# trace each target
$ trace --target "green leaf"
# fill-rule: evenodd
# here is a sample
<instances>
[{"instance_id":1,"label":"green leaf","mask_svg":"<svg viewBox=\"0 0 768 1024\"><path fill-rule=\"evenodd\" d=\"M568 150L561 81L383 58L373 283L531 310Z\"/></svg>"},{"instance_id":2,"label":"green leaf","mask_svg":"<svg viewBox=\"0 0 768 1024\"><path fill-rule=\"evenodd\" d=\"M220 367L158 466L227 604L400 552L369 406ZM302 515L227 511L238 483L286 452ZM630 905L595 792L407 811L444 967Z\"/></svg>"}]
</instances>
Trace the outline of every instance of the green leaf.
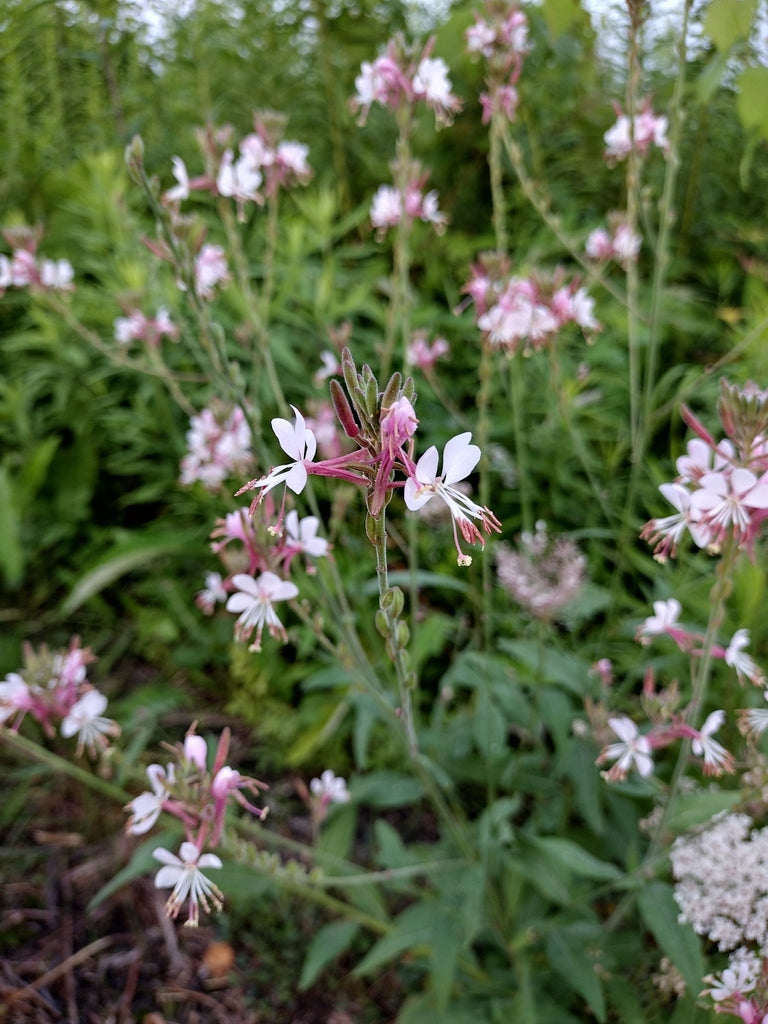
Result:
<instances>
[{"instance_id":1,"label":"green leaf","mask_svg":"<svg viewBox=\"0 0 768 1024\"><path fill-rule=\"evenodd\" d=\"M356 802L363 803L378 807L398 807L417 802L423 795L423 788L418 781L410 776L392 771L380 771L354 780L350 786L351 795Z\"/></svg>"},{"instance_id":2,"label":"green leaf","mask_svg":"<svg viewBox=\"0 0 768 1024\"><path fill-rule=\"evenodd\" d=\"M656 880L643 887L638 894L638 905L642 918L661 949L683 975L689 990L698 992L704 972L704 965L698 938L690 926L682 924L678 921L679 909L674 900L672 886Z\"/></svg>"},{"instance_id":3,"label":"green leaf","mask_svg":"<svg viewBox=\"0 0 768 1024\"><path fill-rule=\"evenodd\" d=\"M704 17L704 30L718 49L727 51L740 39L748 38L757 7L757 0L711 0Z\"/></svg>"},{"instance_id":4,"label":"green leaf","mask_svg":"<svg viewBox=\"0 0 768 1024\"><path fill-rule=\"evenodd\" d=\"M670 833L680 833L708 821L717 814L723 811L729 811L741 801L741 794L737 791L720 791L714 790L678 795L673 802L666 823Z\"/></svg>"},{"instance_id":5,"label":"green leaf","mask_svg":"<svg viewBox=\"0 0 768 1024\"><path fill-rule=\"evenodd\" d=\"M351 921L339 921L323 926L314 936L307 951L298 984L298 988L301 992L312 985L323 969L347 949L359 931L359 925Z\"/></svg>"},{"instance_id":6,"label":"green leaf","mask_svg":"<svg viewBox=\"0 0 768 1024\"><path fill-rule=\"evenodd\" d=\"M560 35L567 31L580 20L584 20L585 14L578 0L544 0L543 6L544 14L550 32L555 36Z\"/></svg>"},{"instance_id":7,"label":"green leaf","mask_svg":"<svg viewBox=\"0 0 768 1024\"><path fill-rule=\"evenodd\" d=\"M328 853L340 858L346 858L350 853L357 823L357 807L351 803L341 806L336 806L330 811L328 819L323 823L318 842L318 848L324 852Z\"/></svg>"},{"instance_id":8,"label":"green leaf","mask_svg":"<svg viewBox=\"0 0 768 1024\"><path fill-rule=\"evenodd\" d=\"M768 104L765 99L768 92L768 67L747 67L736 80L737 96L737 110L744 129L748 132L756 132L764 138L768 138Z\"/></svg>"},{"instance_id":9,"label":"green leaf","mask_svg":"<svg viewBox=\"0 0 768 1024\"><path fill-rule=\"evenodd\" d=\"M163 534L155 537L143 535L114 546L104 559L82 577L62 604L60 610L61 617L68 617L89 599L126 574L152 564L162 557L180 552L186 547L188 542L177 535Z\"/></svg>"},{"instance_id":10,"label":"green leaf","mask_svg":"<svg viewBox=\"0 0 768 1024\"><path fill-rule=\"evenodd\" d=\"M476 747L483 757L489 762L497 761L507 754L507 729L505 718L500 709L490 696L487 685L478 689L476 697L475 712L473 719L473 735Z\"/></svg>"},{"instance_id":11,"label":"green leaf","mask_svg":"<svg viewBox=\"0 0 768 1024\"><path fill-rule=\"evenodd\" d=\"M623 876L623 872L614 864L599 859L571 840L562 837L550 836L543 837L527 836L526 838L530 845L539 851L542 857L567 873L598 881L608 881L615 880Z\"/></svg>"},{"instance_id":12,"label":"green leaf","mask_svg":"<svg viewBox=\"0 0 768 1024\"><path fill-rule=\"evenodd\" d=\"M551 931L546 938L546 947L550 965L570 986L584 998L598 1021L603 1022L606 1018L605 998L601 982L595 970L595 959L589 956L586 947L593 930L580 924L576 924Z\"/></svg>"},{"instance_id":13,"label":"green leaf","mask_svg":"<svg viewBox=\"0 0 768 1024\"><path fill-rule=\"evenodd\" d=\"M406 951L416 951L422 954L426 952L432 939L435 908L431 903L424 902L414 904L401 913L394 922L391 931L375 943L373 947L353 971L354 976L362 976L380 967Z\"/></svg>"}]
</instances>

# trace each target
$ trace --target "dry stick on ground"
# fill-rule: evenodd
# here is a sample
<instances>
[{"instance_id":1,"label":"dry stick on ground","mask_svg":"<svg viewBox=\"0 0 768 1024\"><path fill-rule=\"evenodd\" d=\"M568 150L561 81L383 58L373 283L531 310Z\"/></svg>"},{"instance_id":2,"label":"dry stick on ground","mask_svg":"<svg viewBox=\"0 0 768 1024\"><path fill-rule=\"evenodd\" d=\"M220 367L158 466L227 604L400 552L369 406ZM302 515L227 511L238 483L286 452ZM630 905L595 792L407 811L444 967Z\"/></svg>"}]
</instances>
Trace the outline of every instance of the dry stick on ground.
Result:
<instances>
[{"instance_id":1,"label":"dry stick on ground","mask_svg":"<svg viewBox=\"0 0 768 1024\"><path fill-rule=\"evenodd\" d=\"M94 956L112 944L114 940L112 936L103 936L74 953L56 966L31 983L7 995L5 1006L0 1007L0 1021L4 1020L12 1004L31 995L37 990L57 980L85 961Z\"/></svg>"}]
</instances>

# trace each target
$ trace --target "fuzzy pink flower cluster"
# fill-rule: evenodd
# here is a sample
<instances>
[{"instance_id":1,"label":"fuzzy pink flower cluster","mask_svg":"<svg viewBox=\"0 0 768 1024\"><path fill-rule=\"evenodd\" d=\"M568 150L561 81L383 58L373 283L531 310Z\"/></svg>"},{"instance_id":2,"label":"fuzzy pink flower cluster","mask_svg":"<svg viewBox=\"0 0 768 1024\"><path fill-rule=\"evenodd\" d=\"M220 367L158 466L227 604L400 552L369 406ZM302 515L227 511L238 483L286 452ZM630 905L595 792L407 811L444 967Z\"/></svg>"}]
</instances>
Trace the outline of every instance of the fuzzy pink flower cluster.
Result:
<instances>
[{"instance_id":1,"label":"fuzzy pink flower cluster","mask_svg":"<svg viewBox=\"0 0 768 1024\"><path fill-rule=\"evenodd\" d=\"M453 94L447 64L440 58L433 58L434 39L430 39L422 49L414 49L407 46L402 36L396 35L387 45L385 52L372 62L364 61L355 82L356 92L350 102L351 109L358 114L358 124L364 124L371 106L378 103L393 111L406 107L414 108L422 102L433 112L438 126L450 124L454 115L461 107L461 101Z\"/></svg>"},{"instance_id":2,"label":"fuzzy pink flower cluster","mask_svg":"<svg viewBox=\"0 0 768 1024\"><path fill-rule=\"evenodd\" d=\"M178 329L171 319L168 310L164 307L160 307L154 317L149 317L139 310L134 309L129 311L127 316L116 318L114 322L114 337L120 345L127 346L136 341L141 341L151 347L157 347L162 337L166 336L172 340L178 340Z\"/></svg>"},{"instance_id":3,"label":"fuzzy pink flower cluster","mask_svg":"<svg viewBox=\"0 0 768 1024\"><path fill-rule=\"evenodd\" d=\"M40 231L27 228L6 229L2 234L11 249L11 255L0 254L0 296L10 287L19 288L29 287L56 290L71 290L74 276L73 268L68 259L58 259L38 258L37 249L40 238Z\"/></svg>"},{"instance_id":4,"label":"fuzzy pink flower cluster","mask_svg":"<svg viewBox=\"0 0 768 1024\"><path fill-rule=\"evenodd\" d=\"M768 512L768 393L749 385L742 390L723 382L719 410L726 437L717 441L688 409L683 408L683 417L698 436L688 442L686 454L678 458L676 464L678 475L674 481L660 485L659 490L675 510L673 514L649 520L640 536L654 546L654 555L660 562L675 555L679 544L689 534L696 545L714 554L719 553L728 543L751 554Z\"/></svg>"},{"instance_id":5,"label":"fuzzy pink flower cluster","mask_svg":"<svg viewBox=\"0 0 768 1024\"><path fill-rule=\"evenodd\" d=\"M110 737L118 735L120 730L116 723L103 715L108 703L106 697L90 684L86 677L87 665L95 660L89 648L80 648L79 639L74 637L68 649L51 653L45 646L36 651L26 644L24 651L24 668L8 674L0 684L0 725L17 731L27 713L38 722L48 737L55 735L57 725L63 738L77 737L76 756L80 756L85 748L92 757L106 749Z\"/></svg>"},{"instance_id":6,"label":"fuzzy pink flower cluster","mask_svg":"<svg viewBox=\"0 0 768 1024\"><path fill-rule=\"evenodd\" d=\"M236 407L230 411L219 408L204 408L200 414L192 416L186 438L188 451L182 460L180 482L185 486L200 481L208 490L217 491L225 480L246 470L253 461L250 449L251 432L242 409Z\"/></svg>"},{"instance_id":7,"label":"fuzzy pink flower cluster","mask_svg":"<svg viewBox=\"0 0 768 1024\"><path fill-rule=\"evenodd\" d=\"M558 611L576 598L584 583L586 560L573 541L566 538L551 538L547 531L546 524L540 520L535 525L535 531L522 533L517 551L501 544L496 552L499 581L515 600L539 620L552 621Z\"/></svg>"},{"instance_id":8,"label":"fuzzy pink flower cluster","mask_svg":"<svg viewBox=\"0 0 768 1024\"><path fill-rule=\"evenodd\" d=\"M646 99L640 111L633 117L623 112L620 106L614 103L614 109L617 115L617 121L604 135L606 160L611 164L624 160L633 150L641 156L646 154L652 145L660 149L665 155L670 145L667 137L668 121L665 116L658 116L653 113L650 100Z\"/></svg>"},{"instance_id":9,"label":"fuzzy pink flower cluster","mask_svg":"<svg viewBox=\"0 0 768 1024\"><path fill-rule=\"evenodd\" d=\"M510 275L507 261L492 254L482 257L471 269L471 277L463 289L474 303L476 323L487 343L511 356L520 350L525 354L543 349L566 324L575 323L588 335L600 330L601 326L594 316L594 301L576 279L565 285L559 272L553 280L546 281L536 274L526 278Z\"/></svg>"},{"instance_id":10,"label":"fuzzy pink flower cluster","mask_svg":"<svg viewBox=\"0 0 768 1024\"><path fill-rule=\"evenodd\" d=\"M190 179L185 162L178 156L173 156L172 167L176 185L166 191L162 197L166 204L175 206L188 199L192 191L201 190L234 200L240 221L245 219L246 206L250 203L263 204L265 195L274 195L279 189L307 184L313 173L308 161L309 149L304 143L282 138L283 122L279 116L266 113L254 115L254 132L248 134L239 142L236 155L232 141L233 129L229 126L217 129L209 128L198 133L198 139L206 164L206 173Z\"/></svg>"},{"instance_id":11,"label":"fuzzy pink flower cluster","mask_svg":"<svg viewBox=\"0 0 768 1024\"><path fill-rule=\"evenodd\" d=\"M472 56L481 56L486 62L486 90L480 94L483 124L489 123L494 115L500 115L512 122L515 118L519 99L516 86L522 70L522 59L528 51L528 23L525 13L515 5L497 4L491 0L486 5L486 16L482 17L475 12L475 23L467 29L465 35L467 52Z\"/></svg>"},{"instance_id":12,"label":"fuzzy pink flower cluster","mask_svg":"<svg viewBox=\"0 0 768 1024\"><path fill-rule=\"evenodd\" d=\"M173 760L165 766L154 762L145 770L151 788L133 799L125 808L131 816L125 828L132 835L143 835L150 831L162 812L181 820L186 835L177 855L160 846L152 854L162 865L155 878L155 887L173 889L165 907L168 917L175 918L186 902L190 906L185 926L198 926L201 907L205 913L223 906L222 892L203 874L203 869L220 869L223 865L217 854L203 851L214 849L221 843L227 807L233 800L260 819L266 817L266 809L256 807L247 800L245 792L258 793L268 787L262 782L242 775L226 763L230 742L230 732L226 728L221 735L209 770L207 742L196 733L194 724L182 743L172 748Z\"/></svg>"}]
</instances>

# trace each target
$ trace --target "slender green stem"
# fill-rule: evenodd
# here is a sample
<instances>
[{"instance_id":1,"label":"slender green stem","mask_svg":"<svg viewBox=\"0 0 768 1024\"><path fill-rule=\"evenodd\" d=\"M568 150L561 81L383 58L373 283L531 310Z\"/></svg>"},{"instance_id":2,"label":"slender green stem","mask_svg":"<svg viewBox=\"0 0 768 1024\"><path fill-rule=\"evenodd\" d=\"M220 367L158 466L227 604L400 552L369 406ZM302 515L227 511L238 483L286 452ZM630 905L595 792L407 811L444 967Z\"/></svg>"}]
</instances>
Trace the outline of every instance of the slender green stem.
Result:
<instances>
[{"instance_id":1,"label":"slender green stem","mask_svg":"<svg viewBox=\"0 0 768 1024\"><path fill-rule=\"evenodd\" d=\"M503 178L502 157L504 137L504 126L505 116L498 111L493 113L490 124L488 161L489 165L495 245L497 254L504 255L508 253L508 241L506 223L506 205L503 186Z\"/></svg>"},{"instance_id":2,"label":"slender green stem","mask_svg":"<svg viewBox=\"0 0 768 1024\"><path fill-rule=\"evenodd\" d=\"M692 662L691 677L691 696L685 712L685 725L696 728L706 696L710 680L713 661L712 652L720 627L724 619L728 598L731 592L734 568L740 552L734 540L730 539L723 549L716 571L716 578L710 593L710 612L701 652ZM664 802L661 815L637 873L642 877L655 866L667 840L668 823L687 768L691 751L691 738L681 739L677 757ZM630 893L618 906L606 924L609 929L615 928L628 908L631 898Z\"/></svg>"},{"instance_id":3,"label":"slender green stem","mask_svg":"<svg viewBox=\"0 0 768 1024\"><path fill-rule=\"evenodd\" d=\"M415 674L409 669L407 646L410 631L401 616L402 604L402 594L398 589L389 587L387 550L386 513L384 508L377 517L368 516L369 534L375 550L380 609L380 615L383 620L387 650L394 666L398 685L400 704L400 715L405 732L409 752L412 758L417 758L419 751L419 745L414 707L414 699L416 684Z\"/></svg>"},{"instance_id":4,"label":"slender green stem","mask_svg":"<svg viewBox=\"0 0 768 1024\"><path fill-rule=\"evenodd\" d=\"M9 729L0 728L0 743L17 753L46 766L55 775L65 775L112 800L124 805L131 799L131 795L121 788L83 768Z\"/></svg>"},{"instance_id":5,"label":"slender green stem","mask_svg":"<svg viewBox=\"0 0 768 1024\"><path fill-rule=\"evenodd\" d=\"M515 449L517 461L517 483L521 506L522 525L525 531L532 531L534 521L531 498L533 492L529 478L526 440L523 410L525 390L524 385L522 356L518 354L509 360L509 388Z\"/></svg>"},{"instance_id":6,"label":"slender green stem","mask_svg":"<svg viewBox=\"0 0 768 1024\"><path fill-rule=\"evenodd\" d=\"M412 301L410 278L411 259L410 244L412 221L405 213L407 193L413 171L410 143L410 138L413 126L413 113L410 106L403 105L397 112L398 139L396 145L396 155L392 165L395 187L400 197L402 213L395 230L393 249L393 265L391 277L391 291L386 323L386 333L379 363L381 380L388 380L399 347L400 362L404 370L407 370L405 359L410 336L410 324Z\"/></svg>"},{"instance_id":7,"label":"slender green stem","mask_svg":"<svg viewBox=\"0 0 768 1024\"><path fill-rule=\"evenodd\" d=\"M579 265L588 279L601 287L623 306L628 306L628 297L606 275L601 267L593 264L586 259L581 241L571 236L564 228L560 217L552 212L551 202L538 183L534 182L528 173L521 149L510 133L507 124L503 128L503 137L504 147L516 176L526 197L543 221L575 262ZM640 310L634 310L641 323L645 319Z\"/></svg>"},{"instance_id":8,"label":"slender green stem","mask_svg":"<svg viewBox=\"0 0 768 1024\"><path fill-rule=\"evenodd\" d=\"M656 243L652 286L650 324L643 391L640 449L635 460L641 460L650 434L650 425L661 338L663 318L663 300L670 259L670 239L673 221L673 207L675 190L680 162L680 143L684 118L683 101L687 67L686 49L691 0L684 0L683 19L678 45L678 67L671 107L670 142L662 194L659 206L659 230Z\"/></svg>"}]
</instances>

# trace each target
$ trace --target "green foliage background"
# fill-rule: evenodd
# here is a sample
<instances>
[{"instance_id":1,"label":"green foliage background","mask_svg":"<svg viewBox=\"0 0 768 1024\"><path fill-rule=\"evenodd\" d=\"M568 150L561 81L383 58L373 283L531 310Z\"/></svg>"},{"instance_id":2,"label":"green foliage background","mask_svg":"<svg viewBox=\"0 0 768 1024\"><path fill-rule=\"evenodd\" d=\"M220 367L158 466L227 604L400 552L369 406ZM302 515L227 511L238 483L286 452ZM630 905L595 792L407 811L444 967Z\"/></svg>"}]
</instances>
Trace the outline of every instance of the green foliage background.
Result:
<instances>
[{"instance_id":1,"label":"green foliage background","mask_svg":"<svg viewBox=\"0 0 768 1024\"><path fill-rule=\"evenodd\" d=\"M387 313L388 248L374 241L367 223L370 195L385 177L395 132L385 112L373 110L363 131L347 105L361 61L372 59L394 30L413 25L419 13L393 2L227 3L202 0L151 44L126 3L8 1L0 17L0 226L42 223L45 255L72 259L78 277L72 308L94 333L88 340L70 323L11 289L0 299L0 673L18 668L23 640L64 645L75 630L96 650L128 713L146 705L163 714L224 703L257 734L259 772L314 768L318 747L337 764L396 772L398 756L361 695L347 696L349 679L313 648L309 631L296 630L295 652L267 649L258 660L230 650L231 619L202 620L191 600L212 562L207 538L222 501L176 483L189 416L173 402L159 375L134 373L110 356L114 318L138 296L148 310L164 304L183 317L173 280L152 272L141 237L154 233L151 218L124 167L123 148L140 132L147 166L168 185L173 154L195 163L194 129L208 120L247 132L255 109L277 107L290 115L288 136L308 143L316 179L282 208L273 310L275 358L297 406L318 395L310 380L331 325L350 320L355 356L373 363ZM494 946L472 915L470 890L487 879L439 878L432 904L412 903L395 916L387 945L373 945L359 972L373 971L422 939L432 951L430 994L416 997L402 1020L575 1020L586 1004L598 1020L648 1020L669 1011L648 993L649 956L636 957L636 934L623 930L601 946L601 919L608 913L589 894L638 865L637 824L652 795L641 783L620 795L606 792L593 766L594 750L569 730L599 656L617 659L620 696L639 689L640 657L626 653L630 629L653 598L670 594L673 570L656 567L644 545L628 540L621 586L612 589L618 530L602 513L580 463L563 453L561 413L553 406L550 364L533 359L515 363L523 377L531 485L537 516L578 540L589 555L593 590L553 632L543 661L534 626L501 595L495 603L498 651L479 662L468 621L474 605L462 588L434 582L454 574L442 535L421 540L425 622L414 655L428 690L425 749L438 762L448 748L454 780L467 807L483 807L488 777L501 795L473 823L485 870L504 891L511 947L526 952L530 931L538 942L511 998L492 952L481 1018L475 1002L443 1012L458 951L447 938L455 925L482 950ZM768 315L767 127L760 112L764 69L718 0L701 14L710 41L691 57L669 288L664 297L663 369L655 403L668 412L654 433L635 514L637 527L658 508L657 490L682 447L686 431L672 411L681 397L710 423L718 385L705 369L720 360L738 378L767 383L765 332L752 330ZM551 1L528 10L533 44L522 81L518 137L534 181L545 184L566 233L581 237L624 203L623 178L602 161L602 138L624 93L624 68L601 49L591 21L575 4ZM414 143L452 220L445 236L417 233L414 242L415 323L452 342L450 398L461 411L472 412L477 397L475 331L469 313L455 315L470 262L493 244L485 130L480 121L481 71L462 51L473 5L457 2L437 29L436 53L445 58L465 107L453 127L437 134L426 119ZM629 477L625 423L628 402L622 308L605 296L597 312L606 328L589 355L589 376L579 384L584 341L575 338L557 354L590 469L609 507L620 507ZM514 265L521 274L562 263L564 254L507 169L505 180ZM657 880L638 897L635 919L663 952L676 951L689 978L702 973L698 943L682 948L667 885ZM365 541L329 515L339 568L358 604L363 632L375 606ZM768 639L761 617L766 582L749 566L735 583L734 625L751 627L760 655ZM692 556L675 567L674 592L705 620L710 573ZM648 62L643 89L662 110L671 96L670 41L660 37ZM492 504L511 540L522 526L521 500L500 460ZM402 866L410 855L381 813L374 853L382 870ZM419 415L425 436L445 440L445 413L437 394L420 381ZM509 443L511 381L499 376L493 398L493 445ZM211 394L181 345L170 357L198 410ZM334 856L348 857L356 822L351 809L324 841ZM650 168L642 215L652 236L663 169L661 159ZM233 290L222 302L220 315L234 353L243 302ZM359 798L389 811L393 776L382 773ZM262 274L260 224L246 224L246 248L255 280ZM514 722L515 758L498 758L507 722ZM348 723L333 732L334 710L348 698ZM654 254L645 247L640 280L651 279ZM322 935L304 972L322 965ZM690 999L674 1019L695 1019ZM135 726L137 749L150 733ZM618 980L631 963L629 988ZM460 696L450 712L445 692Z\"/></svg>"}]
</instances>

